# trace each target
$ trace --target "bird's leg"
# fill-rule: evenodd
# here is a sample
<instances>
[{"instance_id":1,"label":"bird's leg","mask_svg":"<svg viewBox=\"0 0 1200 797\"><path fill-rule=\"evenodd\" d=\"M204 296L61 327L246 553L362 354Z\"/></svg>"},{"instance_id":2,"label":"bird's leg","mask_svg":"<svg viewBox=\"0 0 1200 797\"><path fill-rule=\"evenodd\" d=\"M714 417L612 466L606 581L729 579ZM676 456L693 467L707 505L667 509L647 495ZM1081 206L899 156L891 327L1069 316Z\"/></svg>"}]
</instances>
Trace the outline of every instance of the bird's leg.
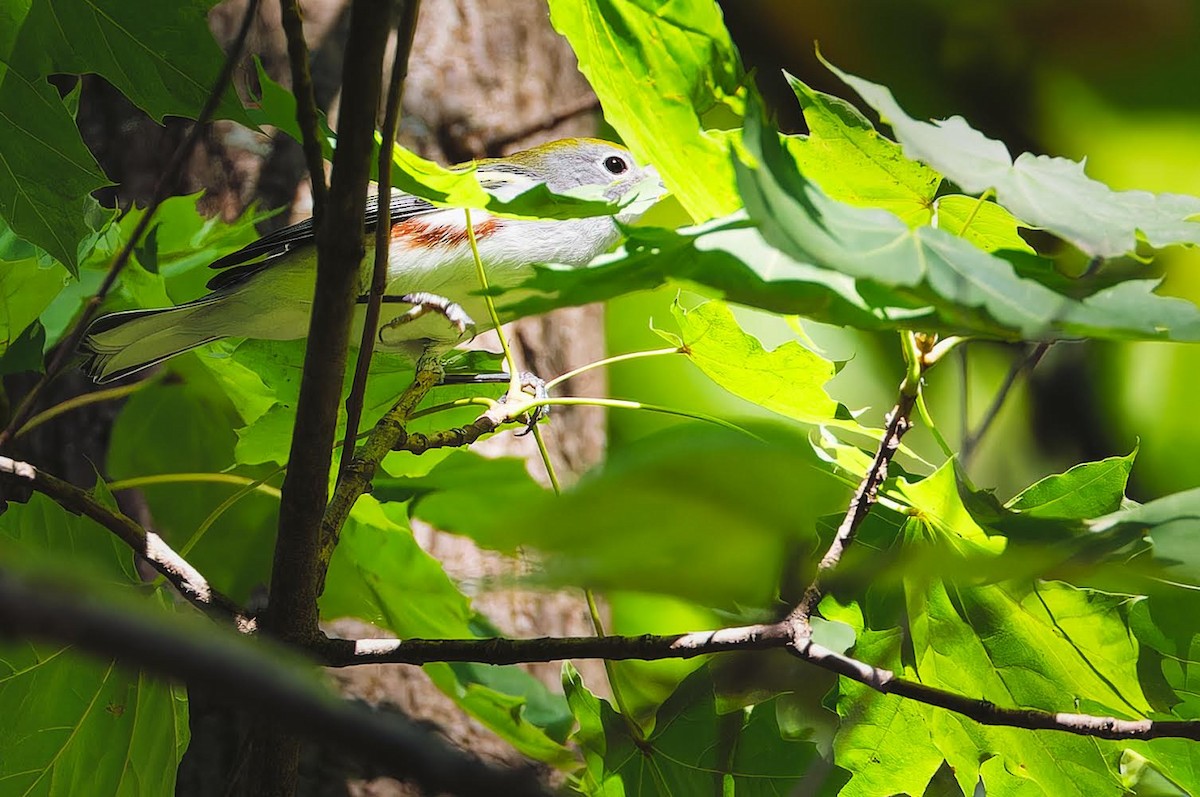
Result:
<instances>
[{"instance_id":1,"label":"bird's leg","mask_svg":"<svg viewBox=\"0 0 1200 797\"><path fill-rule=\"evenodd\" d=\"M425 292L417 292L398 296L385 295L380 298L384 304L411 304L411 309L379 327L378 340L384 344L384 332L405 326L428 314L437 314L443 316L459 333L463 340L474 336L475 324L461 306L442 296ZM549 397L544 380L529 372L521 372L520 377L520 394L509 393L499 399L500 403L514 404L518 408L529 401L530 394L535 402ZM507 372L473 374L443 374L438 385L485 384L509 384L512 378ZM549 407L540 405L523 414L527 427L517 435L529 433L539 421L549 415ZM367 296L359 296L358 303L369 301ZM423 359L429 355L428 350Z\"/></svg>"},{"instance_id":2,"label":"bird's leg","mask_svg":"<svg viewBox=\"0 0 1200 797\"><path fill-rule=\"evenodd\" d=\"M384 343L384 332L403 326L431 313L440 315L448 321L452 327L459 332L460 340L472 338L475 333L475 323L460 305L442 296L425 292L416 292L399 296L385 295L381 297L382 304L407 304L412 306L409 311L380 326L377 333L379 342ZM358 303L366 303L370 298L364 295L358 298Z\"/></svg>"}]
</instances>

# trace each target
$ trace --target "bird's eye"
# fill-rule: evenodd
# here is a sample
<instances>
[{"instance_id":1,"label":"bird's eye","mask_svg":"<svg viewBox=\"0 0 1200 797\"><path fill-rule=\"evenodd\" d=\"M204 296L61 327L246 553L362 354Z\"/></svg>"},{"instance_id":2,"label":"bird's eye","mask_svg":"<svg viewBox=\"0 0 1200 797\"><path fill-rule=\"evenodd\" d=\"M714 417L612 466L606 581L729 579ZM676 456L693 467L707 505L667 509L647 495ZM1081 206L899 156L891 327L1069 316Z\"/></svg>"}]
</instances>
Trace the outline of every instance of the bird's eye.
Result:
<instances>
[{"instance_id":1,"label":"bird's eye","mask_svg":"<svg viewBox=\"0 0 1200 797\"><path fill-rule=\"evenodd\" d=\"M617 156L609 156L603 162L604 168L613 175L619 175L625 173L629 168L629 164L623 159Z\"/></svg>"}]
</instances>

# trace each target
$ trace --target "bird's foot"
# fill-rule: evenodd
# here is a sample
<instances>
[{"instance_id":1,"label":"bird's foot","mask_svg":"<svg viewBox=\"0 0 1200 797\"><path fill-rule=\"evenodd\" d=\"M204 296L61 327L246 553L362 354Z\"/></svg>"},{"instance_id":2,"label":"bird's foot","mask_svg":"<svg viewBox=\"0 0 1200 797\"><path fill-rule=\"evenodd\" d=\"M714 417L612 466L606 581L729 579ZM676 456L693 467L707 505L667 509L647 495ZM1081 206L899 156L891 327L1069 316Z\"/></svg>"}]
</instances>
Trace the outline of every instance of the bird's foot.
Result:
<instances>
[{"instance_id":1,"label":"bird's foot","mask_svg":"<svg viewBox=\"0 0 1200 797\"><path fill-rule=\"evenodd\" d=\"M459 342L475 337L476 324L460 305L444 297L429 292L415 292L398 296L382 296L383 304L410 304L411 309L380 326L377 335L379 343L386 345L385 333L398 329L430 314L441 315L458 334ZM367 297L359 297L359 303L367 302Z\"/></svg>"},{"instance_id":2,"label":"bird's foot","mask_svg":"<svg viewBox=\"0 0 1200 797\"><path fill-rule=\"evenodd\" d=\"M545 400L549 397L545 381L536 375L529 372L519 372L519 383L499 399L498 403L505 405L507 417L521 420L525 425L522 431L516 432L517 436L522 436L531 432L538 422L548 417L551 411L548 405L536 403ZM446 374L443 378L441 384L495 384L500 383L512 385L511 374L500 372L479 374Z\"/></svg>"}]
</instances>

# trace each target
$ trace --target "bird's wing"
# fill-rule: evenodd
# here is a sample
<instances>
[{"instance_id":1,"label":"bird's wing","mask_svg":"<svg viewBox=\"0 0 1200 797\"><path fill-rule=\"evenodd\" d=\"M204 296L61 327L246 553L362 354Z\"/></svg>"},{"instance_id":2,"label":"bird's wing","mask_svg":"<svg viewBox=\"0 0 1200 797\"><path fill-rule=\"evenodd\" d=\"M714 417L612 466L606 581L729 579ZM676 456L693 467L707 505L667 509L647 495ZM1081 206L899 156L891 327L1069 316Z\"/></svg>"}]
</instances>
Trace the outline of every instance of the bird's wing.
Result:
<instances>
[{"instance_id":1,"label":"bird's wing","mask_svg":"<svg viewBox=\"0 0 1200 797\"><path fill-rule=\"evenodd\" d=\"M268 267L284 255L299 248L315 244L315 232L313 222L310 218L271 233L234 252L211 263L210 268L223 270L207 282L208 289L215 290L231 286ZM437 210L430 202L408 194L393 194L391 201L391 219L393 223ZM372 196L367 199L365 218L365 228L367 232L374 231L379 217L378 197Z\"/></svg>"}]
</instances>

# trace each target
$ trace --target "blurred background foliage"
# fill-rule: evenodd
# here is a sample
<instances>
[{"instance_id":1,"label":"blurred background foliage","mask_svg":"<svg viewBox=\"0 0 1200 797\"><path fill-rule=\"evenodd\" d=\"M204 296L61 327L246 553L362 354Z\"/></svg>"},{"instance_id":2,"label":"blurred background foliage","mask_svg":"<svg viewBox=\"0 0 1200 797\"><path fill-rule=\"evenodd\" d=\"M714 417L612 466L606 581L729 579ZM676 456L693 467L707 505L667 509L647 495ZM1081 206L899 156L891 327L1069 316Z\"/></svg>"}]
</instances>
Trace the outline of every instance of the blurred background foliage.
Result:
<instances>
[{"instance_id":1,"label":"blurred background foliage","mask_svg":"<svg viewBox=\"0 0 1200 797\"><path fill-rule=\"evenodd\" d=\"M1195 0L1099 0L986 0L968 3L928 0L900 4L876 0L797 4L789 0L748 3L726 0L721 3L732 36L785 132L804 132L804 124L782 69L817 89L848 98L851 92L816 59L815 46L842 69L889 86L905 109L921 119L960 115L988 135L1003 140L1014 154L1023 150L1086 160L1089 175L1116 188L1200 194L1200 3ZM1065 343L1054 346L1028 379L1020 379L969 466L973 480L1006 498L1039 478L1077 463L1138 450L1129 495L1140 502L1200 485L1200 461L1192 454L1200 444L1193 390L1200 389L1200 353L1193 345L1162 343ZM834 329L806 321L802 325L827 357L849 361L829 388L833 397L852 409L869 408L865 420L876 425L890 406L902 366L895 334ZM928 396L931 412L951 446L957 449L965 428L976 425L1012 365L1024 356L1024 347L975 342L967 347L965 370L949 362L930 376ZM720 414L764 412L720 390L687 362L659 358L620 364L612 368L612 394ZM658 339L645 325L648 315L665 327L676 292L668 289L616 299L608 309L608 340L613 352L654 347ZM1154 268L1163 270L1165 293L1200 301L1200 250L1175 247L1158 254ZM674 422L648 413L616 413L610 416L610 446L618 447ZM770 348L795 336L780 318L739 310L739 321ZM932 461L941 459L932 436L920 423L906 443ZM648 223L684 223L661 209Z\"/></svg>"}]
</instances>

